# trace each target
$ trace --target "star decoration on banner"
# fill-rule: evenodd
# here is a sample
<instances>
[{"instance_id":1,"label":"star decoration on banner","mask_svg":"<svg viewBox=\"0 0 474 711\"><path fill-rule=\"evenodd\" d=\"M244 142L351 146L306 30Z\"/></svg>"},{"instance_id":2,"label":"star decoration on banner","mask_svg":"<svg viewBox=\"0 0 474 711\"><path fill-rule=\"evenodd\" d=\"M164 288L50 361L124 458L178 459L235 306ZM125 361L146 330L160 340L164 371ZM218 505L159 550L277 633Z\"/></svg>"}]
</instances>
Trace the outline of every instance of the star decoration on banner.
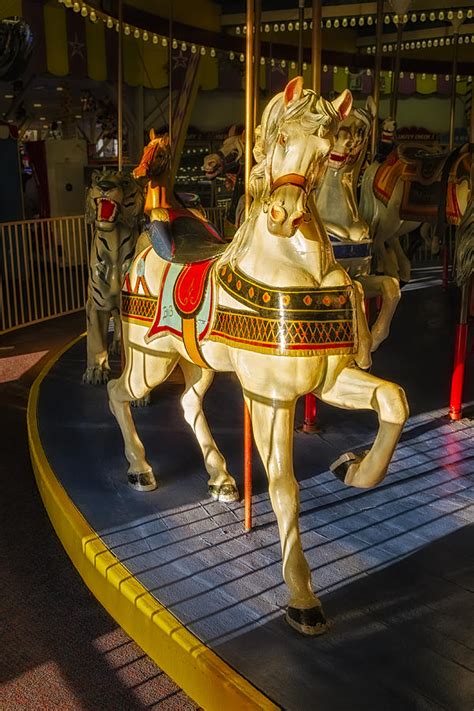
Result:
<instances>
[{"instance_id":1,"label":"star decoration on banner","mask_svg":"<svg viewBox=\"0 0 474 711\"><path fill-rule=\"evenodd\" d=\"M173 70L175 70L181 67L186 68L187 66L188 61L188 57L183 54L182 50L180 50L178 54L174 57L173 58Z\"/></svg>"},{"instance_id":2,"label":"star decoration on banner","mask_svg":"<svg viewBox=\"0 0 474 711\"><path fill-rule=\"evenodd\" d=\"M86 44L79 42L77 33L75 33L73 40L68 42L71 49L71 53L70 54L71 58L77 55L82 59L84 59L84 50Z\"/></svg>"}]
</instances>

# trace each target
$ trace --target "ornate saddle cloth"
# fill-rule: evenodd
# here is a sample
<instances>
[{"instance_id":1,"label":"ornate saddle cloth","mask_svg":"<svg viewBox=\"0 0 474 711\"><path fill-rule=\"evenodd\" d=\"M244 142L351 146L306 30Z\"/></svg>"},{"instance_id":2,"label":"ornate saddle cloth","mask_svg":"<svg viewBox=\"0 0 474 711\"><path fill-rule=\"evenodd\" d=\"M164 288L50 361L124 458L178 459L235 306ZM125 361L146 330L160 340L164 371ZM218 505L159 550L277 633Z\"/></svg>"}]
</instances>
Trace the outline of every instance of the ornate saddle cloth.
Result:
<instances>
[{"instance_id":1,"label":"ornate saddle cloth","mask_svg":"<svg viewBox=\"0 0 474 711\"><path fill-rule=\"evenodd\" d=\"M214 301L214 283L209 277L214 260L209 260L185 265L170 263L166 265L158 296L152 295L140 273L145 271L137 266L137 280L133 290L129 277L125 279L121 306L122 320L149 327L145 339L147 343L160 337L172 334L182 339L191 360L202 367L209 367L202 355L200 345L208 333L211 325ZM141 259L146 260L147 251Z\"/></svg>"},{"instance_id":2,"label":"ornate saddle cloth","mask_svg":"<svg viewBox=\"0 0 474 711\"><path fill-rule=\"evenodd\" d=\"M430 152L416 144L402 144L390 153L389 157L379 166L374 179L373 188L375 196L387 205L400 178L403 182L403 194L399 213L401 219L432 222L436 223L441 219L453 224L459 224L461 212L456 195L456 185L465 179L469 179L471 158L468 147L464 146L451 153ZM441 214L444 205L445 214Z\"/></svg>"},{"instance_id":3,"label":"ornate saddle cloth","mask_svg":"<svg viewBox=\"0 0 474 711\"><path fill-rule=\"evenodd\" d=\"M149 225L147 229L153 249L162 259L178 264L187 264L204 261L218 256L223 252L227 245L221 237L214 226L197 210L185 209L159 208L159 219L154 219Z\"/></svg>"},{"instance_id":4,"label":"ornate saddle cloth","mask_svg":"<svg viewBox=\"0 0 474 711\"><path fill-rule=\"evenodd\" d=\"M319 289L293 287L285 288L272 288L249 277L240 270L228 264L219 268L217 275L218 284L237 301L252 310L235 309L218 305L216 311L209 339L247 350L275 355L304 356L354 353L357 349L357 327L355 315L355 299L352 285Z\"/></svg>"}]
</instances>

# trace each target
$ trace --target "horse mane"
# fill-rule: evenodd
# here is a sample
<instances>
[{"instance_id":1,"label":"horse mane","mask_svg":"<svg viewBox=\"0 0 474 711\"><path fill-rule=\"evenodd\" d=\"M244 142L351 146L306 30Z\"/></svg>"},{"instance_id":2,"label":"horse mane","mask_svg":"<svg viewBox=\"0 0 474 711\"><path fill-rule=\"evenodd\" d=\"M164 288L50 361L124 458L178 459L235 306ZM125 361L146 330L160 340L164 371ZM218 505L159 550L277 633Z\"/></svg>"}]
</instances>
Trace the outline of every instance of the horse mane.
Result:
<instances>
[{"instance_id":1,"label":"horse mane","mask_svg":"<svg viewBox=\"0 0 474 711\"><path fill-rule=\"evenodd\" d=\"M319 136L325 136L339 122L340 118L337 110L330 101L326 100L310 89L304 89L301 98L291 101L286 105L284 101L284 92L276 95L267 106L263 114L261 125L256 132L256 144L254 150L255 157L258 163L265 156L270 145L274 143L279 130L282 123L289 121L299 121L303 131L309 135L316 133Z\"/></svg>"}]
</instances>

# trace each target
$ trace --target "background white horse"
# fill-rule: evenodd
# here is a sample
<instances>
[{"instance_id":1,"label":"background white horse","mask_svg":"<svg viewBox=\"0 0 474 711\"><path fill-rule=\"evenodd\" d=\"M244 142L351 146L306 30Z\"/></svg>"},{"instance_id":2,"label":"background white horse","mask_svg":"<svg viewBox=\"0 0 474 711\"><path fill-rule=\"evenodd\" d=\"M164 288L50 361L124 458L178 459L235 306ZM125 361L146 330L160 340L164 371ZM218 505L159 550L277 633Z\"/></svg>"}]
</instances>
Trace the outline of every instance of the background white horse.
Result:
<instances>
[{"instance_id":1,"label":"background white horse","mask_svg":"<svg viewBox=\"0 0 474 711\"><path fill-rule=\"evenodd\" d=\"M380 427L371 449L360 455L345 453L331 468L346 484L364 488L378 484L384 477L409 411L402 388L361 370L370 364L370 337L361 304L361 289L334 260L332 248L314 205L308 203L333 140L337 123L348 115L353 100L347 91L330 103L303 87L302 77L295 78L265 109L255 151L258 162L252 179L256 194L249 216L213 268L210 285L214 295L214 309L206 337L199 340L196 329L183 314L182 338L169 330L140 322L130 303L122 315L126 361L122 377L109 383L110 406L122 431L129 468L129 481L135 488L150 489L157 484L131 417L130 401L143 396L168 377L179 362L186 379L181 401L185 417L197 437L209 476L209 492L215 499L236 499L238 489L211 434L202 409L202 399L213 378L213 371L235 371L252 418L255 440L268 477L270 497L280 531L284 578L290 591L287 622L305 635L322 634L327 627L320 601L312 590L310 570L302 549L298 524L299 490L293 471L293 426L297 399L309 392L338 407L376 411ZM141 274L154 297L161 296L159 309L169 308L163 284L171 266L153 251L137 255L129 273L131 283ZM184 313L197 290L187 291L182 300L176 299L181 278L192 270L188 264L181 269L172 289L174 304Z\"/></svg>"}]
</instances>

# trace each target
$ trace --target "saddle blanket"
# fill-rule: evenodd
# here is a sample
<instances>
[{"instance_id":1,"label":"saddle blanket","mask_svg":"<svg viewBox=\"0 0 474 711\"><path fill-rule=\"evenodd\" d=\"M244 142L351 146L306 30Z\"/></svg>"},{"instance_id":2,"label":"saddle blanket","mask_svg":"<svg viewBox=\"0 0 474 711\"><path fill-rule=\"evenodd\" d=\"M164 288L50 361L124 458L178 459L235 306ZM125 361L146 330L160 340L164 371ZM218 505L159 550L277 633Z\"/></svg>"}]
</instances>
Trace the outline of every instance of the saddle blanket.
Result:
<instances>
[{"instance_id":1,"label":"saddle blanket","mask_svg":"<svg viewBox=\"0 0 474 711\"><path fill-rule=\"evenodd\" d=\"M204 367L208 367L200 351L200 344L205 338L211 326L214 301L214 282L209 277L214 260L185 265L170 263L166 265L159 294L155 296L150 294L146 295L122 290L122 320L150 327L144 339L148 344L157 338L172 334L183 340L190 359Z\"/></svg>"}]
</instances>

